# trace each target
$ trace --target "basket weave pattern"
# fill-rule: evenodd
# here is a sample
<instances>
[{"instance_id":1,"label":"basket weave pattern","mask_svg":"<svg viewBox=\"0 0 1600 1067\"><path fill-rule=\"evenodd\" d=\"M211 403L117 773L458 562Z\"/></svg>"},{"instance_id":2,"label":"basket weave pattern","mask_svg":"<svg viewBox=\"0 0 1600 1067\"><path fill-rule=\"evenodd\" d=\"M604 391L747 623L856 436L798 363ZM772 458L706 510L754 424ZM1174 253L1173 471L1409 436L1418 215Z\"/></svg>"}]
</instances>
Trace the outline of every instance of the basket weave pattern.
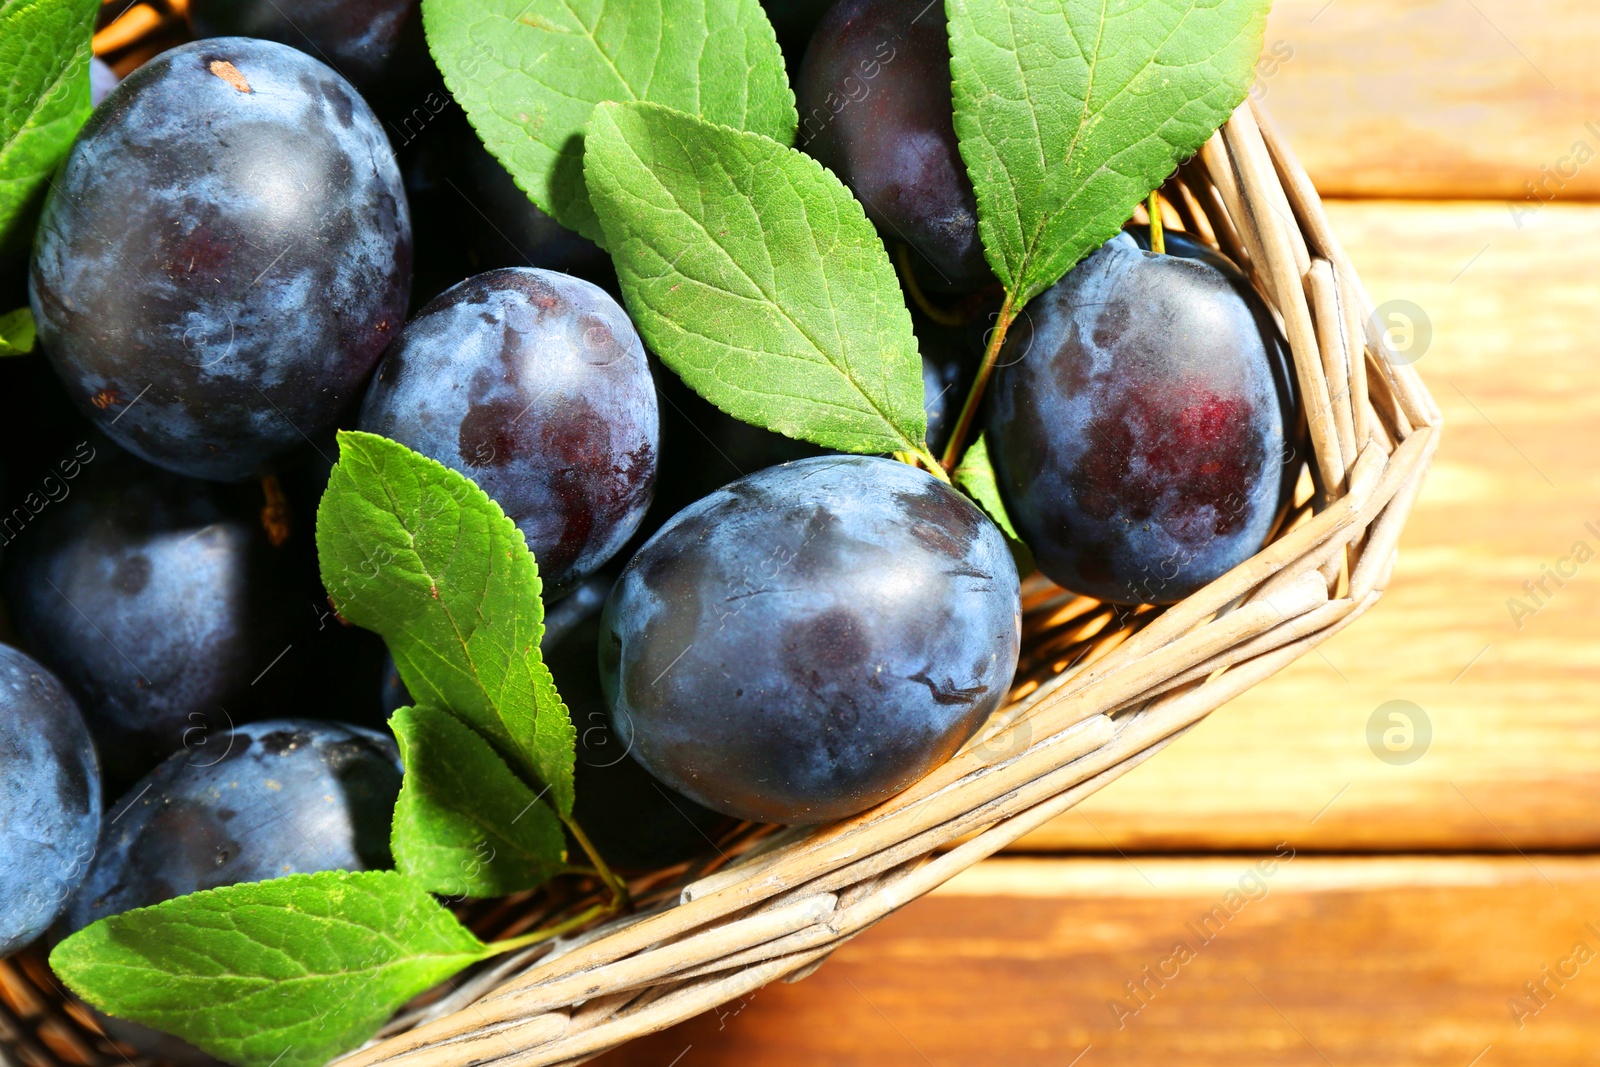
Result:
<instances>
[{"instance_id":1,"label":"basket weave pattern","mask_svg":"<svg viewBox=\"0 0 1600 1067\"><path fill-rule=\"evenodd\" d=\"M722 851L734 857L714 871L675 869L634 884L644 908L599 928L509 957L393 1021L373 1044L338 1061L339 1067L447 1067L472 1062L521 1067L576 1063L754 991L775 979L797 980L812 972L834 949L908 903L1050 820L1161 750L1214 710L1350 625L1374 604L1392 576L1400 534L1438 444L1440 413L1413 370L1384 359L1369 298L1328 225L1319 197L1289 148L1257 109L1247 102L1161 192L1189 233L1217 246L1243 268L1282 323L1306 408L1314 488L1261 553L1184 601L1164 610L1117 608L1064 592L1035 577L1023 586L1024 654L1011 702L960 755L914 787L864 814L821 828L748 831ZM0 1045L36 1067L128 1063L62 994L37 956L0 964ZM547 896L498 904L491 926L533 926L552 906Z\"/></svg>"}]
</instances>

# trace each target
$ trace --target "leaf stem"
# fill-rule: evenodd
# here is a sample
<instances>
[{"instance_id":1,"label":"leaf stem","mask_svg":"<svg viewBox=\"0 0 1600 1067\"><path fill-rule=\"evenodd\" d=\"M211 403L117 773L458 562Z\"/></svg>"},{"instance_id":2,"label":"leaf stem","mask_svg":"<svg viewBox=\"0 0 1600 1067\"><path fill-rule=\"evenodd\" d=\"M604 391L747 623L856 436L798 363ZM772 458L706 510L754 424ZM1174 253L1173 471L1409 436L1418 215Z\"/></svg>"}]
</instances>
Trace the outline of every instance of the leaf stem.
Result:
<instances>
[{"instance_id":1,"label":"leaf stem","mask_svg":"<svg viewBox=\"0 0 1600 1067\"><path fill-rule=\"evenodd\" d=\"M900 462L926 471L945 483L950 485L950 477L938 459L925 446L915 451L898 451L893 454L893 458Z\"/></svg>"},{"instance_id":2,"label":"leaf stem","mask_svg":"<svg viewBox=\"0 0 1600 1067\"><path fill-rule=\"evenodd\" d=\"M594 865L593 870L570 866L565 873L590 874L598 877L607 887L611 894L610 900L595 905L568 919L517 937L491 943L488 947L493 950L493 955L500 955L555 938L602 918L606 918L624 911L632 902L626 884L609 867L575 819L566 816L562 820Z\"/></svg>"},{"instance_id":3,"label":"leaf stem","mask_svg":"<svg viewBox=\"0 0 1600 1067\"><path fill-rule=\"evenodd\" d=\"M922 313L938 325L955 328L965 325L967 316L957 311L950 311L939 307L931 302L916 279L909 246L902 242L897 245L896 262L903 286L912 301Z\"/></svg>"},{"instance_id":4,"label":"leaf stem","mask_svg":"<svg viewBox=\"0 0 1600 1067\"><path fill-rule=\"evenodd\" d=\"M941 464L946 471L953 469L960 459L982 398L1009 330L1021 308L1014 292L1008 290L990 333L983 358L950 437Z\"/></svg>"},{"instance_id":5,"label":"leaf stem","mask_svg":"<svg viewBox=\"0 0 1600 1067\"><path fill-rule=\"evenodd\" d=\"M612 898L609 906L613 912L622 910L630 904L630 897L626 884L611 870L576 820L570 817L564 817L563 821L591 861L598 876L611 892Z\"/></svg>"},{"instance_id":6,"label":"leaf stem","mask_svg":"<svg viewBox=\"0 0 1600 1067\"><path fill-rule=\"evenodd\" d=\"M1148 202L1147 211L1149 218L1149 227L1151 250L1158 255L1165 254L1164 227L1164 222L1160 207L1161 203L1159 190L1151 192Z\"/></svg>"},{"instance_id":7,"label":"leaf stem","mask_svg":"<svg viewBox=\"0 0 1600 1067\"><path fill-rule=\"evenodd\" d=\"M492 955L501 955L552 939L584 926L596 919L614 914L618 908L615 900L594 905L575 916L551 926L541 928L524 935L490 943L487 947L492 950Z\"/></svg>"}]
</instances>

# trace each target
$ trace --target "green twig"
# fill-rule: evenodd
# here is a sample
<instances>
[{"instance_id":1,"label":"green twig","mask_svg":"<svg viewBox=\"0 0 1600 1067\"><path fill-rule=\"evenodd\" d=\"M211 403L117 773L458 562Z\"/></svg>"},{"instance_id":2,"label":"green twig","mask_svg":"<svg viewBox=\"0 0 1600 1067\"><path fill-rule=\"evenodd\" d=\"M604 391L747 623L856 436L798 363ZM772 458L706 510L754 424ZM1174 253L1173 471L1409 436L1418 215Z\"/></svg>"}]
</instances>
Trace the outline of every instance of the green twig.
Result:
<instances>
[{"instance_id":1,"label":"green twig","mask_svg":"<svg viewBox=\"0 0 1600 1067\"><path fill-rule=\"evenodd\" d=\"M562 820L592 862L596 874L612 893L612 911L620 911L630 905L630 896L626 885L609 867L577 822L569 816Z\"/></svg>"},{"instance_id":2,"label":"green twig","mask_svg":"<svg viewBox=\"0 0 1600 1067\"><path fill-rule=\"evenodd\" d=\"M552 939L582 927L597 919L610 916L619 910L615 901L594 905L575 916L563 921L520 936L490 943L489 947L495 955L501 955Z\"/></svg>"},{"instance_id":3,"label":"green twig","mask_svg":"<svg viewBox=\"0 0 1600 1067\"><path fill-rule=\"evenodd\" d=\"M1147 207L1151 248L1156 255L1165 254L1164 223L1160 207L1160 194L1158 189L1150 194Z\"/></svg>"},{"instance_id":4,"label":"green twig","mask_svg":"<svg viewBox=\"0 0 1600 1067\"><path fill-rule=\"evenodd\" d=\"M618 914L630 906L631 900L626 884L611 870L577 822L570 818L563 818L564 823L592 862L593 869L571 866L567 867L562 873L596 876L606 885L611 895L608 901L595 905L568 919L517 937L491 943L490 947L497 956L552 939L585 926L592 922Z\"/></svg>"},{"instance_id":5,"label":"green twig","mask_svg":"<svg viewBox=\"0 0 1600 1067\"><path fill-rule=\"evenodd\" d=\"M947 471L954 469L962 454L982 398L1009 330L1021 308L1014 293L1007 291L989 338L983 358L946 447L941 466Z\"/></svg>"}]
</instances>

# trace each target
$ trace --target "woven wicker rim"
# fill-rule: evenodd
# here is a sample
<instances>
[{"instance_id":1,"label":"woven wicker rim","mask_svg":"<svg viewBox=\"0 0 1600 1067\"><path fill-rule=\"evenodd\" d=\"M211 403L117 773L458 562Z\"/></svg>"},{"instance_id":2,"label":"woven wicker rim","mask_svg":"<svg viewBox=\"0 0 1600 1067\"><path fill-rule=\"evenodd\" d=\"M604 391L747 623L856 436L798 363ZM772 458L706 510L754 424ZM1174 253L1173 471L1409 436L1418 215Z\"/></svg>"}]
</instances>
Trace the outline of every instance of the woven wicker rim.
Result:
<instances>
[{"instance_id":1,"label":"woven wicker rim","mask_svg":"<svg viewBox=\"0 0 1600 1067\"><path fill-rule=\"evenodd\" d=\"M1248 102L1161 191L1181 229L1221 249L1238 263L1273 309L1289 343L1310 429L1312 482L1274 541L1252 559L1166 611L1120 609L1066 593L1036 577L1023 586L1025 653L1010 702L953 761L877 808L830 826L783 830L747 827L719 844L720 867L677 867L634 882L635 896L652 906L584 933L510 956L394 1019L370 1045L334 1062L340 1067L452 1067L463 1062L519 1067L574 1064L743 996L778 978L794 982L812 973L834 949L903 906L1051 820L1161 750L1219 706L1269 677L1355 621L1376 602L1393 574L1399 537L1438 446L1440 412L1412 367L1385 360L1371 301L1327 222L1320 198L1287 144L1254 102ZM38 952L0 963L0 1063L12 1054L37 1067L134 1063L57 984ZM477 915L477 929L526 929L586 902L580 893L555 902L546 894L513 898Z\"/></svg>"}]
</instances>

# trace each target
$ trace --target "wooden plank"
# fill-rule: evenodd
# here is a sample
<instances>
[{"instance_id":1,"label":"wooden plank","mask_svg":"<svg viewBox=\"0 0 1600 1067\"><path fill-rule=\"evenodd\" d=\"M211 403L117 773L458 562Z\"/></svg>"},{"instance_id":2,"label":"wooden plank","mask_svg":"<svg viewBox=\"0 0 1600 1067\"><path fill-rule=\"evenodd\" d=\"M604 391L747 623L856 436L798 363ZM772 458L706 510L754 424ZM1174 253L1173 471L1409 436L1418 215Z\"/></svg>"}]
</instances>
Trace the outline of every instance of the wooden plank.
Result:
<instances>
[{"instance_id":1,"label":"wooden plank","mask_svg":"<svg viewBox=\"0 0 1600 1067\"><path fill-rule=\"evenodd\" d=\"M1366 618L1313 655L1224 708L1160 756L1018 845L1026 850L1193 850L1266 848L1285 840L1302 849L1366 850L1595 849L1600 838L1600 561L1583 565L1533 614L1514 619L1507 600L1533 604L1522 583L1539 580L1581 541L1600 551L1600 480L1592 459L1600 449L1600 393L1593 388L1594 280L1600 277L1600 206L1552 206L1519 231L1494 204L1335 202L1329 213L1378 302L1404 298L1425 309L1434 330L1431 346L1417 364L1448 420L1438 461L1402 540L1400 566L1385 598ZM1382 762L1367 745L1367 721L1382 704L1397 699L1415 702L1431 720L1433 737L1424 757L1408 766Z\"/></svg>"},{"instance_id":2,"label":"wooden plank","mask_svg":"<svg viewBox=\"0 0 1600 1067\"><path fill-rule=\"evenodd\" d=\"M1343 859L1300 856L1263 868L1260 859L990 860L840 949L815 975L796 985L778 985L604 1057L605 1067L710 1067L758 1063L765 1067L875 1067L988 1064L1096 1067L1155 1064L1297 1067L1355 1064L1395 1067L1541 1067L1592 1062L1600 999L1600 859L1560 857ZM1548 983L1543 1006L1528 997L1523 983ZM1545 968L1563 968L1567 979L1547 980Z\"/></svg>"},{"instance_id":3,"label":"wooden plank","mask_svg":"<svg viewBox=\"0 0 1600 1067\"><path fill-rule=\"evenodd\" d=\"M1265 103L1295 141L1304 162L1326 196L1479 197L1523 201L1526 181L1547 181L1541 166L1568 176L1549 180L1539 198L1600 197L1600 66L1593 61L1594 42L1600 38L1600 5L1582 0L1276 0L1270 19L1257 82Z\"/></svg>"}]
</instances>

